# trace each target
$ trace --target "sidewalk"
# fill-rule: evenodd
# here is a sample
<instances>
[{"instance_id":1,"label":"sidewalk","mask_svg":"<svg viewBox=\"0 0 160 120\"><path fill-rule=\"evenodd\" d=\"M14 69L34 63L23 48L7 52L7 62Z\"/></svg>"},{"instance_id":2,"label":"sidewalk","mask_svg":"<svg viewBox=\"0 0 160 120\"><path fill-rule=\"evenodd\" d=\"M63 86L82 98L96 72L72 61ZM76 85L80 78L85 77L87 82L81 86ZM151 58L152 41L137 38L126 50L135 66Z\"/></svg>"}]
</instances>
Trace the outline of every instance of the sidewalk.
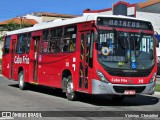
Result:
<instances>
[{"instance_id":1,"label":"sidewalk","mask_svg":"<svg viewBox=\"0 0 160 120\"><path fill-rule=\"evenodd\" d=\"M160 84L160 80L158 80L157 79L156 84Z\"/></svg>"},{"instance_id":2,"label":"sidewalk","mask_svg":"<svg viewBox=\"0 0 160 120\"><path fill-rule=\"evenodd\" d=\"M160 75L157 75L156 84L160 84Z\"/></svg>"}]
</instances>

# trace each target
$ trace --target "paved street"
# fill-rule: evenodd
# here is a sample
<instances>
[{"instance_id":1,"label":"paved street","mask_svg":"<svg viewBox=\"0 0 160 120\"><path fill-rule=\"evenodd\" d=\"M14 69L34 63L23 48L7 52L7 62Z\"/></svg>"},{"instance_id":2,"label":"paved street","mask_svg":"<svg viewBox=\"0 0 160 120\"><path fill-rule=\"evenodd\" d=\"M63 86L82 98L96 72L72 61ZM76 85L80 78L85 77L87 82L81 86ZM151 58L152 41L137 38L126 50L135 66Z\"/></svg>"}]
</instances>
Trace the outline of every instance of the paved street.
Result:
<instances>
[{"instance_id":1,"label":"paved street","mask_svg":"<svg viewBox=\"0 0 160 120\"><path fill-rule=\"evenodd\" d=\"M139 95L135 97L130 97L125 99L122 103L110 101L112 100L109 97L105 96L97 96L85 95L81 95L81 98L77 101L69 101L65 98L65 94L61 93L61 90L53 89L45 87L40 86L33 86L28 90L23 91L18 88L18 84L14 81L8 80L1 76L0 79L0 111L159 111L160 109L160 104L159 99L160 101L160 95L157 94L152 96L143 95ZM82 117L77 119L85 119L89 120L96 119L94 118L86 118ZM74 118L63 118L59 117L59 119L63 119L74 120ZM48 119L58 119L56 118L45 118ZM114 118L118 120L121 118ZM44 118L41 119L44 120Z\"/></svg>"}]
</instances>

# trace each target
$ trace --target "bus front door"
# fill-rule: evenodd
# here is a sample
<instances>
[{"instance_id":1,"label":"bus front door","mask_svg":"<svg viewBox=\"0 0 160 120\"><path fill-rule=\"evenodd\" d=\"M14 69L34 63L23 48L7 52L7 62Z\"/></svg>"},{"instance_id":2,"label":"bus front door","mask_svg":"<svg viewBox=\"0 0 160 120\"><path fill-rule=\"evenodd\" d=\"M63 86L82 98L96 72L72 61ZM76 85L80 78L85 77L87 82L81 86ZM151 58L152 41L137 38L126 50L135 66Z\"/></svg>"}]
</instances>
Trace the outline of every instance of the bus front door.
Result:
<instances>
[{"instance_id":1,"label":"bus front door","mask_svg":"<svg viewBox=\"0 0 160 120\"><path fill-rule=\"evenodd\" d=\"M80 71L79 75L80 73L79 83L79 87L82 91L86 92L90 92L88 91L89 87L89 73L92 71L90 71L91 69L89 65L90 48L91 36L91 32L89 31L85 31L87 32L81 32L81 41L80 45L81 43L80 50Z\"/></svg>"},{"instance_id":2,"label":"bus front door","mask_svg":"<svg viewBox=\"0 0 160 120\"><path fill-rule=\"evenodd\" d=\"M33 67L33 80L36 84L38 81L38 57L39 51L40 37L38 36L34 37L33 36L34 44L34 54Z\"/></svg>"}]
</instances>

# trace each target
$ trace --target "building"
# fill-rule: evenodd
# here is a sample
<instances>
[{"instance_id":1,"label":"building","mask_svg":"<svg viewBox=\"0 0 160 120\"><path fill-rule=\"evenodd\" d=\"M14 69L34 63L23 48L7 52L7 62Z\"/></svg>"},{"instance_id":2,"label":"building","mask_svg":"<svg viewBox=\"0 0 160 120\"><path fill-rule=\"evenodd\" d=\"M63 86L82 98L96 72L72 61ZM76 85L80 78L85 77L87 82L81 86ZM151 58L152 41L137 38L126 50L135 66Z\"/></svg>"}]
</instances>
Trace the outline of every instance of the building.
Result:
<instances>
[{"instance_id":1,"label":"building","mask_svg":"<svg viewBox=\"0 0 160 120\"><path fill-rule=\"evenodd\" d=\"M84 16L85 15L92 14L98 14L115 15L122 15L134 17L144 19L151 21L152 24L156 33L160 34L160 0L150 0L143 2L134 4L130 4L126 2L122 1L120 1L114 4L112 8L108 8L100 10L93 10L87 9L83 11Z\"/></svg>"},{"instance_id":2,"label":"building","mask_svg":"<svg viewBox=\"0 0 160 120\"><path fill-rule=\"evenodd\" d=\"M21 28L24 26L22 25L32 26L38 23L49 21L55 20L58 19L68 19L78 17L74 15L64 14L58 14L54 13L42 12L33 12L35 13L28 14L20 17L14 18L0 22L0 37L2 36L8 31L5 26L6 26L11 23L15 23L19 25L19 28Z\"/></svg>"},{"instance_id":3,"label":"building","mask_svg":"<svg viewBox=\"0 0 160 120\"><path fill-rule=\"evenodd\" d=\"M28 27L32 26L38 23L36 20L32 19L28 19L23 17L18 17L20 18L14 18L0 22L0 37L4 35L7 31L14 30L14 28L10 27L9 29L8 25L10 24L14 24L17 25L17 30L19 28Z\"/></svg>"},{"instance_id":4,"label":"building","mask_svg":"<svg viewBox=\"0 0 160 120\"><path fill-rule=\"evenodd\" d=\"M50 21L58 19L68 19L78 17L74 15L64 14L51 13L47 12L33 12L35 13L28 14L23 17L25 17L29 19L34 19L38 22L40 23L43 22Z\"/></svg>"}]
</instances>

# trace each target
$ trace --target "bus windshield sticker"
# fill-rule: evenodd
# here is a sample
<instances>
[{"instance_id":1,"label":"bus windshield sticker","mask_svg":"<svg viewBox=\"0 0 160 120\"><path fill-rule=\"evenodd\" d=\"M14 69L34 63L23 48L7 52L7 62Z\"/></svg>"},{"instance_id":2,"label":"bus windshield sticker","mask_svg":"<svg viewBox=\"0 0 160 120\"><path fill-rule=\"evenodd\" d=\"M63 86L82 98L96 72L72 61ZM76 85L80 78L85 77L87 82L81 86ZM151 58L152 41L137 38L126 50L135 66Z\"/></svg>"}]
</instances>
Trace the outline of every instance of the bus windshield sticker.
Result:
<instances>
[{"instance_id":1,"label":"bus windshield sticker","mask_svg":"<svg viewBox=\"0 0 160 120\"><path fill-rule=\"evenodd\" d=\"M132 69L136 69L137 67L137 66L136 62L132 62L131 65Z\"/></svg>"},{"instance_id":2,"label":"bus windshield sticker","mask_svg":"<svg viewBox=\"0 0 160 120\"><path fill-rule=\"evenodd\" d=\"M124 62L125 60L125 56L102 56L102 61L106 62L104 61L108 62L110 61L119 62Z\"/></svg>"},{"instance_id":3,"label":"bus windshield sticker","mask_svg":"<svg viewBox=\"0 0 160 120\"><path fill-rule=\"evenodd\" d=\"M105 56L109 55L110 51L108 47L102 47L102 51L101 49L103 55Z\"/></svg>"}]
</instances>

